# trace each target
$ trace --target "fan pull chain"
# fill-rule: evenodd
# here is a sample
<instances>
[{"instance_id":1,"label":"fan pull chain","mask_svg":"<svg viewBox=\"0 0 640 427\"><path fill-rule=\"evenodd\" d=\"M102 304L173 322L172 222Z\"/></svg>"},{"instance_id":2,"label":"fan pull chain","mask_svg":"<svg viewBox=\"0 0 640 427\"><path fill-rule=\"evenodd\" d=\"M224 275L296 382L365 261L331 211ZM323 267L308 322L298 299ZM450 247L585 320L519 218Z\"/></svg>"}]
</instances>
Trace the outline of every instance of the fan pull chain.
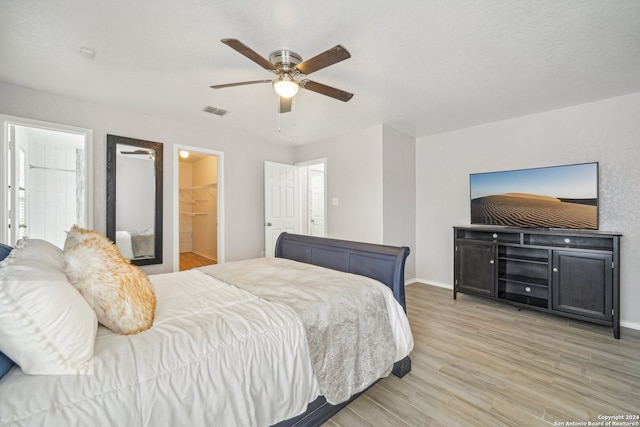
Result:
<instances>
[{"instance_id":1,"label":"fan pull chain","mask_svg":"<svg viewBox=\"0 0 640 427\"><path fill-rule=\"evenodd\" d=\"M280 133L282 132L281 126L281 122L280 117L281 116L279 102L279 97L276 111L277 119L277 132Z\"/></svg>"}]
</instances>

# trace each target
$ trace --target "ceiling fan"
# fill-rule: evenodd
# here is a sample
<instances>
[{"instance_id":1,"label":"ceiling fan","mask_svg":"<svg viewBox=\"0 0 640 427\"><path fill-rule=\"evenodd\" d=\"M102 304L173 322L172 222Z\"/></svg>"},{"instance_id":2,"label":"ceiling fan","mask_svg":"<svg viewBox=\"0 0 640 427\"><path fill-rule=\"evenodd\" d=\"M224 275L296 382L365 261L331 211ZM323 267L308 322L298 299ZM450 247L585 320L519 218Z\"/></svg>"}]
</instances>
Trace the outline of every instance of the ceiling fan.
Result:
<instances>
[{"instance_id":1,"label":"ceiling fan","mask_svg":"<svg viewBox=\"0 0 640 427\"><path fill-rule=\"evenodd\" d=\"M280 98L279 107L279 113L291 112L292 100L300 87L345 102L349 101L353 97L351 93L306 79L300 79L301 76L305 76L351 57L350 53L342 46L338 45L321 53L310 59L303 61L300 55L290 50L278 50L271 53L268 60L237 39L226 38L220 41L277 76L272 80L257 80L209 86L214 89L261 83L272 83L274 89Z\"/></svg>"},{"instance_id":2,"label":"ceiling fan","mask_svg":"<svg viewBox=\"0 0 640 427\"><path fill-rule=\"evenodd\" d=\"M149 155L153 153L153 150L149 150L137 149L139 150L131 151L120 151L121 154L126 155Z\"/></svg>"},{"instance_id":3,"label":"ceiling fan","mask_svg":"<svg viewBox=\"0 0 640 427\"><path fill-rule=\"evenodd\" d=\"M121 149L120 154L123 155L139 155L148 156L150 160L151 159L155 159L155 150L149 149L150 150L139 149L138 150L132 151L122 151Z\"/></svg>"}]
</instances>

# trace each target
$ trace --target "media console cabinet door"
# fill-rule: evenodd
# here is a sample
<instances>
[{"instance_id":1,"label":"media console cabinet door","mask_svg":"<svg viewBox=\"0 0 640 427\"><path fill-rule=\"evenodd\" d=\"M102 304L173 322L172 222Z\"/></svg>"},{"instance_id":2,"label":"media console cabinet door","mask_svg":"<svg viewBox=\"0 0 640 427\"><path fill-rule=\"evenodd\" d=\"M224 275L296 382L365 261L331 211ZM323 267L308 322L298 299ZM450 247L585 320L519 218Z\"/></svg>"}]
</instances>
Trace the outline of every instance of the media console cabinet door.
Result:
<instances>
[{"instance_id":1,"label":"media console cabinet door","mask_svg":"<svg viewBox=\"0 0 640 427\"><path fill-rule=\"evenodd\" d=\"M495 246L491 243L482 243L457 241L455 255L456 259L455 278L455 287L461 291L465 291L487 296L494 296L495 292Z\"/></svg>"},{"instance_id":2,"label":"media console cabinet door","mask_svg":"<svg viewBox=\"0 0 640 427\"><path fill-rule=\"evenodd\" d=\"M554 251L553 258L553 309L557 310L607 321L612 321L612 283L613 279L612 258L610 254L563 251Z\"/></svg>"}]
</instances>

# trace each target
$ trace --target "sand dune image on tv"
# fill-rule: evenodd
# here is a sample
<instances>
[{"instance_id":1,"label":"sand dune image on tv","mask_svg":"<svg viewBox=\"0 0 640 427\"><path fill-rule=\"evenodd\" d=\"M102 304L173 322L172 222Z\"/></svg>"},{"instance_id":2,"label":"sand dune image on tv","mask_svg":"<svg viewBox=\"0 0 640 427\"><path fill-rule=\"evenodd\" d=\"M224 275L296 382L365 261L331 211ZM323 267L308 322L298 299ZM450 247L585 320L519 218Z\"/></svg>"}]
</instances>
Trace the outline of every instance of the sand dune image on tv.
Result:
<instances>
[{"instance_id":1,"label":"sand dune image on tv","mask_svg":"<svg viewBox=\"0 0 640 427\"><path fill-rule=\"evenodd\" d=\"M581 229L598 229L598 162L589 163L470 174L471 224L542 228Z\"/></svg>"},{"instance_id":2,"label":"sand dune image on tv","mask_svg":"<svg viewBox=\"0 0 640 427\"><path fill-rule=\"evenodd\" d=\"M517 193L508 193L483 197L471 200L471 209L472 223L525 227L558 228L597 229L597 199L562 200L554 197Z\"/></svg>"}]
</instances>

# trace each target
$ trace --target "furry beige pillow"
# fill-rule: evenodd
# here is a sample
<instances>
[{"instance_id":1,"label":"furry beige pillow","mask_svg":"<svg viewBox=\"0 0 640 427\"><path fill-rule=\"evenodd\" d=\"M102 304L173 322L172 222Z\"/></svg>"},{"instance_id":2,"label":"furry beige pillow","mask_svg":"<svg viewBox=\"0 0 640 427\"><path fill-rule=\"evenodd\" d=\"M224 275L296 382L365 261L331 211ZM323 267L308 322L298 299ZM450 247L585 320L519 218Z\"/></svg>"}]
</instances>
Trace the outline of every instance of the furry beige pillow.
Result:
<instances>
[{"instance_id":1,"label":"furry beige pillow","mask_svg":"<svg viewBox=\"0 0 640 427\"><path fill-rule=\"evenodd\" d=\"M122 334L135 334L150 328L154 319L156 300L152 286L147 276L138 268L122 257L118 249L109 239L94 231L74 226L69 233L65 245L66 273L70 283L76 287L96 313L99 322L115 332Z\"/></svg>"}]
</instances>

